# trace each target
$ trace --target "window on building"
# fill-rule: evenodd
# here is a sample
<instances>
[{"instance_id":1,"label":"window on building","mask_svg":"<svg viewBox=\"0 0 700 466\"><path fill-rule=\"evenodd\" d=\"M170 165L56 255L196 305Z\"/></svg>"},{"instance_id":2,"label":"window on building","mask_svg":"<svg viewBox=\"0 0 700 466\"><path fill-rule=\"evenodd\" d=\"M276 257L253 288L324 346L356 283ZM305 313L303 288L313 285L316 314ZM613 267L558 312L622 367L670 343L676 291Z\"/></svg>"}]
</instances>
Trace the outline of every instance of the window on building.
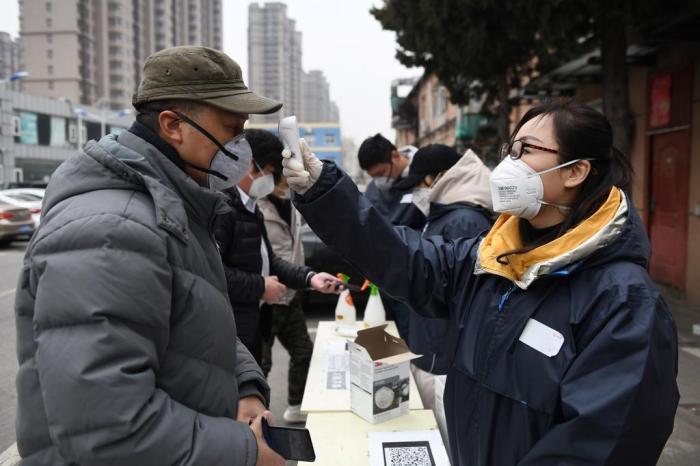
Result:
<instances>
[{"instance_id":1,"label":"window on building","mask_svg":"<svg viewBox=\"0 0 700 466\"><path fill-rule=\"evenodd\" d=\"M447 109L448 105L448 90L443 86L441 85L434 88L433 97L433 117L439 116L445 113Z\"/></svg>"},{"instance_id":2,"label":"window on building","mask_svg":"<svg viewBox=\"0 0 700 466\"><path fill-rule=\"evenodd\" d=\"M83 121L84 128L86 128L85 133L81 139L82 141L93 140L97 140L101 139L102 134L101 133L101 127L100 123L91 122Z\"/></svg>"},{"instance_id":3,"label":"window on building","mask_svg":"<svg viewBox=\"0 0 700 466\"><path fill-rule=\"evenodd\" d=\"M38 144L46 146L50 145L51 137L51 116L43 114L37 114L37 124Z\"/></svg>"},{"instance_id":4,"label":"window on building","mask_svg":"<svg viewBox=\"0 0 700 466\"><path fill-rule=\"evenodd\" d=\"M46 26L48 27L52 27L52 18L46 18Z\"/></svg>"},{"instance_id":5,"label":"window on building","mask_svg":"<svg viewBox=\"0 0 700 466\"><path fill-rule=\"evenodd\" d=\"M53 51L51 49L47 49L47 57L48 59L52 59L53 57Z\"/></svg>"},{"instance_id":6,"label":"window on building","mask_svg":"<svg viewBox=\"0 0 700 466\"><path fill-rule=\"evenodd\" d=\"M47 12L51 12L52 10L52 3L50 2L46 2L46 10Z\"/></svg>"},{"instance_id":7,"label":"window on building","mask_svg":"<svg viewBox=\"0 0 700 466\"><path fill-rule=\"evenodd\" d=\"M66 146L67 142L67 119L60 117L50 117L50 145L56 147L62 147Z\"/></svg>"},{"instance_id":8,"label":"window on building","mask_svg":"<svg viewBox=\"0 0 700 466\"><path fill-rule=\"evenodd\" d=\"M330 134L330 133L325 135L325 144L328 145L335 145L336 143L336 139L335 134Z\"/></svg>"},{"instance_id":9,"label":"window on building","mask_svg":"<svg viewBox=\"0 0 700 466\"><path fill-rule=\"evenodd\" d=\"M50 75L52 75L54 71L54 69L53 65L48 65L47 68L47 73Z\"/></svg>"},{"instance_id":10,"label":"window on building","mask_svg":"<svg viewBox=\"0 0 700 466\"><path fill-rule=\"evenodd\" d=\"M54 90L54 82L52 81L48 81L47 86L48 84L48 89L50 90Z\"/></svg>"},{"instance_id":11,"label":"window on building","mask_svg":"<svg viewBox=\"0 0 700 466\"><path fill-rule=\"evenodd\" d=\"M46 35L47 43L52 43L53 41L53 35L50 33L49 33Z\"/></svg>"},{"instance_id":12,"label":"window on building","mask_svg":"<svg viewBox=\"0 0 700 466\"><path fill-rule=\"evenodd\" d=\"M120 32L110 32L109 35L109 39L112 41L119 41L123 40L124 35Z\"/></svg>"},{"instance_id":13,"label":"window on building","mask_svg":"<svg viewBox=\"0 0 700 466\"><path fill-rule=\"evenodd\" d=\"M20 135L15 138L15 142L23 144L30 144L35 145L38 143L37 126L37 114L30 112L20 112L19 116L20 122Z\"/></svg>"}]
</instances>

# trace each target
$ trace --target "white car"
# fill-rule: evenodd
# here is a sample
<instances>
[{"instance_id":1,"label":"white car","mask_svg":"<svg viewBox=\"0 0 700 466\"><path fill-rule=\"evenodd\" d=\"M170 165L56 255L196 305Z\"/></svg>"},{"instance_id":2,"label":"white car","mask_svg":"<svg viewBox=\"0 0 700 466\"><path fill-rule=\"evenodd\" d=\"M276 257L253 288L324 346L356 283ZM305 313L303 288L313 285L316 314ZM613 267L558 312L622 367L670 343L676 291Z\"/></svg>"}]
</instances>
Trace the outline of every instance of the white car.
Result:
<instances>
[{"instance_id":1,"label":"white car","mask_svg":"<svg viewBox=\"0 0 700 466\"><path fill-rule=\"evenodd\" d=\"M41 209L45 190L36 188L15 188L15 189L0 190L0 201L9 204L29 209L34 224L35 230L39 226L41 215Z\"/></svg>"}]
</instances>

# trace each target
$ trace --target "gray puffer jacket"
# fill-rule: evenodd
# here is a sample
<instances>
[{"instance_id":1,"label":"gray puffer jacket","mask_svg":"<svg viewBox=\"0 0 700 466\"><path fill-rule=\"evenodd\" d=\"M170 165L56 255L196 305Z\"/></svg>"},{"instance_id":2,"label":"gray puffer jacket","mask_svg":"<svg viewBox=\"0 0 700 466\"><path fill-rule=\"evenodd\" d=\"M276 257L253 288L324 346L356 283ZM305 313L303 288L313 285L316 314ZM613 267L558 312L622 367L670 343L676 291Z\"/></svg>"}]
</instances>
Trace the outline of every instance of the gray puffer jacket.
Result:
<instances>
[{"instance_id":1,"label":"gray puffer jacket","mask_svg":"<svg viewBox=\"0 0 700 466\"><path fill-rule=\"evenodd\" d=\"M17 290L16 317L19 370L17 378L17 441L23 465L254 465L258 451L250 426L235 421L239 397L256 395L267 403L270 391L259 368L237 337L223 269L211 229L216 216L229 209L222 195L201 188L151 144L129 132L88 143L84 151L70 158L57 169L47 190L41 226L29 244Z\"/></svg>"}]
</instances>

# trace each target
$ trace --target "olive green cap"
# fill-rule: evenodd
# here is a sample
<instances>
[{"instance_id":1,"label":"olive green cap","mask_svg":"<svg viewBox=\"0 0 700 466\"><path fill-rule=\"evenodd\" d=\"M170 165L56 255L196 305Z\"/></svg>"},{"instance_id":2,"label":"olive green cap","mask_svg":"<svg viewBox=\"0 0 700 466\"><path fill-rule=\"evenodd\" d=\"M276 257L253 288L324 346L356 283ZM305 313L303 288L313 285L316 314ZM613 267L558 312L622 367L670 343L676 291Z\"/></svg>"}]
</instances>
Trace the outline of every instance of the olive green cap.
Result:
<instances>
[{"instance_id":1,"label":"olive green cap","mask_svg":"<svg viewBox=\"0 0 700 466\"><path fill-rule=\"evenodd\" d=\"M142 79L133 97L132 103L136 108L146 103L168 99L181 99L205 103L231 112L245 114L267 114L276 112L282 107L282 103L256 94L247 88L243 80L240 66L224 53L210 48L198 46L177 46L158 51L147 58L143 68Z\"/></svg>"}]
</instances>

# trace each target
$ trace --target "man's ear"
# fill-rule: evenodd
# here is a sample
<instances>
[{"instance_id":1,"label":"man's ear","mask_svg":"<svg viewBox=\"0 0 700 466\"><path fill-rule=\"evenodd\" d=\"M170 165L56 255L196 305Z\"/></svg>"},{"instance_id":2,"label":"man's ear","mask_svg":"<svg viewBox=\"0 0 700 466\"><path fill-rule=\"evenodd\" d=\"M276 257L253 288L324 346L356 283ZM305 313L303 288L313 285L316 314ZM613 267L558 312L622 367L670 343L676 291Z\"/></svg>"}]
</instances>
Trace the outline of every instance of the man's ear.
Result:
<instances>
[{"instance_id":1,"label":"man's ear","mask_svg":"<svg viewBox=\"0 0 700 466\"><path fill-rule=\"evenodd\" d=\"M591 165L589 160L582 160L566 168L569 168L564 173L565 178L564 181L564 186L567 188L575 188L581 185L585 181L591 170Z\"/></svg>"},{"instance_id":2,"label":"man's ear","mask_svg":"<svg viewBox=\"0 0 700 466\"><path fill-rule=\"evenodd\" d=\"M158 120L159 128L161 135L166 141L172 145L176 145L182 143L183 139L181 123L182 121L175 112L168 110L159 113Z\"/></svg>"}]
</instances>

